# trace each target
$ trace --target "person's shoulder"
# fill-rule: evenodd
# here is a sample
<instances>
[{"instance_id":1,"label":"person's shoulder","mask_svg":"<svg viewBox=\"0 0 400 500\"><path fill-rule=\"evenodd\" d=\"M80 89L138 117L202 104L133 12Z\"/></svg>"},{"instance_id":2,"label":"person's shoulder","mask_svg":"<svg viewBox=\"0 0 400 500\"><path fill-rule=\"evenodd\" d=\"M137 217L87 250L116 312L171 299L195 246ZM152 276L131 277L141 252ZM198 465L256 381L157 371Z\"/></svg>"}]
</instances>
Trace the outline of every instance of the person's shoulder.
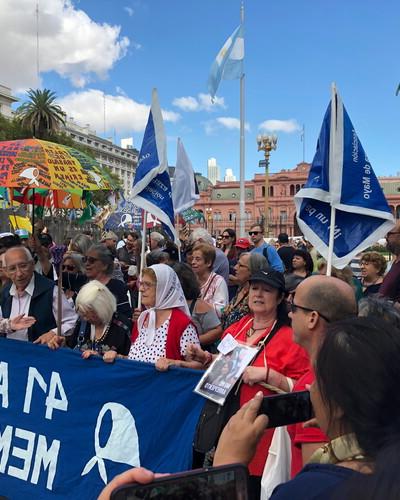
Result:
<instances>
[{"instance_id":1,"label":"person's shoulder","mask_svg":"<svg viewBox=\"0 0 400 500\"><path fill-rule=\"evenodd\" d=\"M346 480L355 474L360 474L351 469L330 464L309 464L304 467L295 478L287 482L276 487L271 496L271 500L291 500L294 498L297 500L313 500L329 498L333 488L338 487Z\"/></svg>"},{"instance_id":2,"label":"person's shoulder","mask_svg":"<svg viewBox=\"0 0 400 500\"><path fill-rule=\"evenodd\" d=\"M214 310L213 306L209 304L202 299L197 299L196 302L195 308L195 312L199 314L205 314L211 311L215 311Z\"/></svg>"},{"instance_id":3,"label":"person's shoulder","mask_svg":"<svg viewBox=\"0 0 400 500\"><path fill-rule=\"evenodd\" d=\"M127 285L122 281L118 279L112 277L106 285L109 290L123 290L127 289Z\"/></svg>"}]
</instances>

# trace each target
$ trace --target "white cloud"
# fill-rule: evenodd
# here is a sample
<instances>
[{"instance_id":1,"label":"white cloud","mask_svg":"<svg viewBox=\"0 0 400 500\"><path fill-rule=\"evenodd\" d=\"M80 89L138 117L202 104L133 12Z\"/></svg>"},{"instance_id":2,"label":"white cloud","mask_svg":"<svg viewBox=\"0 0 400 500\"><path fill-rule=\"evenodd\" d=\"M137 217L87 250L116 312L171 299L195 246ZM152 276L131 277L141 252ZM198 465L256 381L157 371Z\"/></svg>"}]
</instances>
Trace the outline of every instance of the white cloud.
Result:
<instances>
[{"instance_id":1,"label":"white cloud","mask_svg":"<svg viewBox=\"0 0 400 500\"><path fill-rule=\"evenodd\" d=\"M206 135L213 135L217 132L223 128L226 128L230 130L240 130L240 121L238 118L230 117L220 117L215 120L210 120L203 123L204 128ZM250 132L250 125L246 121L245 126L245 130Z\"/></svg>"},{"instance_id":2,"label":"white cloud","mask_svg":"<svg viewBox=\"0 0 400 500\"><path fill-rule=\"evenodd\" d=\"M108 72L118 60L125 56L130 42L128 38L120 35L121 27L95 22L83 11L75 8L71 0L41 0L39 4L39 65L41 73L53 71L68 79L77 87L82 87L95 76L99 78L105 78ZM8 49L0 51L0 62L2 69L2 82L12 88L14 92L24 90L29 87L37 87L41 84L37 81L36 64L36 16L35 11L36 3L31 0L1 0L0 31L0 46Z\"/></svg>"},{"instance_id":3,"label":"white cloud","mask_svg":"<svg viewBox=\"0 0 400 500\"><path fill-rule=\"evenodd\" d=\"M261 123L258 128L263 131L268 132L280 132L291 133L296 132L301 130L300 126L295 119L283 120L279 120L274 119L270 120L267 120Z\"/></svg>"},{"instance_id":4,"label":"white cloud","mask_svg":"<svg viewBox=\"0 0 400 500\"><path fill-rule=\"evenodd\" d=\"M124 95L109 95L105 94L106 112L106 126L107 130L116 129L118 133L131 132L142 132L145 128L147 122L150 106L142 103L139 103ZM66 112L69 117L73 117L75 122L82 125L87 123L97 131L104 131L104 117L103 113L104 101L104 95L102 91L94 89L89 89L81 92L74 92L57 101ZM177 112L162 110L162 114L165 121L176 123L181 118Z\"/></svg>"},{"instance_id":5,"label":"white cloud","mask_svg":"<svg viewBox=\"0 0 400 500\"><path fill-rule=\"evenodd\" d=\"M213 111L219 108L225 108L224 98L220 98L216 97L213 104L209 94L199 93L197 98L191 96L175 98L172 104L177 107L184 111Z\"/></svg>"},{"instance_id":6,"label":"white cloud","mask_svg":"<svg viewBox=\"0 0 400 500\"><path fill-rule=\"evenodd\" d=\"M238 118L230 117L220 117L215 120L219 123L219 124L226 128L233 130L237 129L238 131L240 128L240 121ZM245 126L245 130L248 131L250 130L250 126L246 121Z\"/></svg>"},{"instance_id":7,"label":"white cloud","mask_svg":"<svg viewBox=\"0 0 400 500\"><path fill-rule=\"evenodd\" d=\"M124 7L124 11L126 11L129 16L132 17L134 13L134 9L128 6L126 6Z\"/></svg>"}]
</instances>

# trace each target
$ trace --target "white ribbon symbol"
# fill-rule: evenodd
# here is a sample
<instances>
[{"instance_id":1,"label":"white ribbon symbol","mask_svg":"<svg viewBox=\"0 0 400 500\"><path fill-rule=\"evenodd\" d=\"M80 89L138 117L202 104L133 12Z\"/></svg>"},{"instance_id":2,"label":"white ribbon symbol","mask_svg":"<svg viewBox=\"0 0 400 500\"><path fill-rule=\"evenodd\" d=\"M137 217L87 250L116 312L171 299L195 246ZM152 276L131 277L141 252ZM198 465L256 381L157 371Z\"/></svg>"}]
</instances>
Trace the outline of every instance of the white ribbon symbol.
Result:
<instances>
[{"instance_id":1,"label":"white ribbon symbol","mask_svg":"<svg viewBox=\"0 0 400 500\"><path fill-rule=\"evenodd\" d=\"M88 474L95 465L98 464L99 474L106 485L107 483L107 474L105 466L104 459L111 460L115 462L128 464L134 467L140 466L139 447L139 441L134 418L129 410L123 405L116 403L106 403L102 408L98 416L95 431L95 456L88 461L83 470L81 476ZM99 436L100 430L104 416L108 410L111 412L112 426L110 435L104 447L100 447Z\"/></svg>"},{"instance_id":2,"label":"white ribbon symbol","mask_svg":"<svg viewBox=\"0 0 400 500\"><path fill-rule=\"evenodd\" d=\"M31 179L28 185L34 184L39 187L39 183L37 179L39 176L39 171L36 167L32 167L24 170L19 174L19 177L23 177L27 179Z\"/></svg>"},{"instance_id":3,"label":"white ribbon symbol","mask_svg":"<svg viewBox=\"0 0 400 500\"><path fill-rule=\"evenodd\" d=\"M120 225L119 223L118 227L122 227L126 225L124 224L131 224L132 222L132 216L129 214L123 214L121 218Z\"/></svg>"}]
</instances>

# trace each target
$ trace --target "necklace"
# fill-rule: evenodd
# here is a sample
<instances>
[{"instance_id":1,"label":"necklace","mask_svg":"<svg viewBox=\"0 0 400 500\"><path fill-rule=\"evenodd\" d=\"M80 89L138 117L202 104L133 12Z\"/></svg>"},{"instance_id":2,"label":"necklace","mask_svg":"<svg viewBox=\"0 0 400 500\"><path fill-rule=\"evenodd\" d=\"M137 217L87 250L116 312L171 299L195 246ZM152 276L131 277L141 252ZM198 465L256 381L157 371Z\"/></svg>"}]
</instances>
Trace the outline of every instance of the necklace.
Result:
<instances>
[{"instance_id":1,"label":"necklace","mask_svg":"<svg viewBox=\"0 0 400 500\"><path fill-rule=\"evenodd\" d=\"M259 331L263 331L267 329L270 325L271 324L267 324L269 325L258 328L255 328L254 325L254 320L253 322L253 326L252 326L248 329L246 333L246 337L248 338L255 334L255 333Z\"/></svg>"},{"instance_id":2,"label":"necklace","mask_svg":"<svg viewBox=\"0 0 400 500\"><path fill-rule=\"evenodd\" d=\"M103 334L98 338L95 337L95 332L92 338L92 343L95 344L93 345L102 343L106 337L109 331L111 324L111 322L104 327Z\"/></svg>"}]
</instances>

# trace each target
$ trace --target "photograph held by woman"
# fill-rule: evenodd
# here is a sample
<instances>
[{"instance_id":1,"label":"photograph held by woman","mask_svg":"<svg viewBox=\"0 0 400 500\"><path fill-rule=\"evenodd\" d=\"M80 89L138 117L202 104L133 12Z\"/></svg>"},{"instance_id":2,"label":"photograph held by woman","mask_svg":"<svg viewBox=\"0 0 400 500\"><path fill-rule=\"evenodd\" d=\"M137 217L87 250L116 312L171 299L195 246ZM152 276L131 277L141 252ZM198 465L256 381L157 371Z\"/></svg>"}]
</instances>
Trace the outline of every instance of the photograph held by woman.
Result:
<instances>
[{"instance_id":1,"label":"photograph held by woman","mask_svg":"<svg viewBox=\"0 0 400 500\"><path fill-rule=\"evenodd\" d=\"M289 325L285 302L285 283L283 274L278 271L260 271L251 276L248 304L250 309L250 313L237 322L229 326L225 331L223 337L229 334L237 341L250 346L256 346L262 341L266 339L274 328L275 333L270 341L265 343L251 364L244 372L239 392L240 406L252 399L257 392L261 390L264 395L271 395L275 392L259 384L264 383L289 393L295 383L309 368L309 361L306 352L293 341L293 332ZM259 443L255 454L249 465L249 470L251 478L252 491L259 492L262 475L273 433L273 429L266 429ZM192 358L204 364L211 361L211 354L201 350L196 346L190 346L188 353Z\"/></svg>"},{"instance_id":2,"label":"photograph held by woman","mask_svg":"<svg viewBox=\"0 0 400 500\"><path fill-rule=\"evenodd\" d=\"M95 244L90 247L84 258L86 275L89 280L97 280L106 286L115 297L117 302L117 312L130 319L132 315L132 310L129 296L128 289L125 283L117 279L112 278L114 267L114 257L107 247L101 244Z\"/></svg>"},{"instance_id":3,"label":"photograph held by woman","mask_svg":"<svg viewBox=\"0 0 400 500\"><path fill-rule=\"evenodd\" d=\"M170 365L197 368L201 365L193 360L186 360L185 353L190 344L200 345L196 329L190 317L190 312L178 277L173 269L165 264L157 264L143 270L142 278L139 285L139 290L141 294L142 304L146 309L141 313L135 322L132 333L132 343L129 354L129 359L151 363L156 363L156 367L161 370L166 370Z\"/></svg>"},{"instance_id":4,"label":"photograph held by woman","mask_svg":"<svg viewBox=\"0 0 400 500\"><path fill-rule=\"evenodd\" d=\"M116 299L106 286L96 280L92 280L82 287L76 299L76 308L79 318L72 332L64 337L58 336L52 338L47 345L53 350L64 345L71 348L76 348L82 351L82 357L87 358L93 355L103 356L104 361L112 362L117 355L126 356L130 348L130 320L117 312Z\"/></svg>"}]
</instances>

